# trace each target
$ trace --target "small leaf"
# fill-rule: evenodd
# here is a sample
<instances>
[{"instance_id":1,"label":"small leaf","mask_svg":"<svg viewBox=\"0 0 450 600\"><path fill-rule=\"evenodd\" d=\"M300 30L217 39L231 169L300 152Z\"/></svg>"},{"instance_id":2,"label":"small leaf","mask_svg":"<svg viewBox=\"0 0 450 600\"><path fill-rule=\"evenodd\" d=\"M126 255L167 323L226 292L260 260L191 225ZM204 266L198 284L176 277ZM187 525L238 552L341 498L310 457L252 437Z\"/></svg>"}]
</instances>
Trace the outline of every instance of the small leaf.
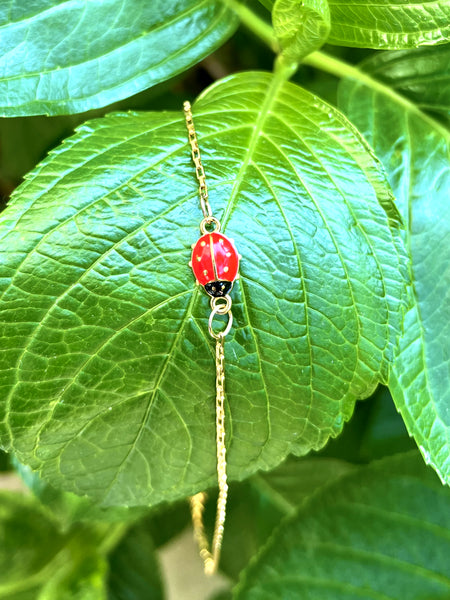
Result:
<instances>
[{"instance_id":1,"label":"small leaf","mask_svg":"<svg viewBox=\"0 0 450 600\"><path fill-rule=\"evenodd\" d=\"M284 521L254 562L243 573L234 595L235 600L268 600L274 598L311 598L337 600L404 598L411 600L447 598L450 594L450 490L442 486L432 472L425 467L418 453L394 456L363 468L339 479L313 496L293 515Z\"/></svg>"},{"instance_id":2,"label":"small leaf","mask_svg":"<svg viewBox=\"0 0 450 600\"><path fill-rule=\"evenodd\" d=\"M308 54L321 47L325 42L330 30L330 15L327 0L277 0L273 8L272 17L274 31L282 50L282 54L288 61L299 62Z\"/></svg>"},{"instance_id":3,"label":"small leaf","mask_svg":"<svg viewBox=\"0 0 450 600\"><path fill-rule=\"evenodd\" d=\"M405 317L404 332L390 379L390 389L397 407L401 413L409 432L415 439L426 461L433 465L443 481L450 484L450 389L448 385L448 341L450 337L450 320L448 316L448 304L445 300L450 280L450 206L447 193L450 188L450 131L403 97L394 99L389 88L385 94L380 87L375 90L355 81L344 81L340 91L340 104L370 142L385 166L407 227L407 243L412 263L411 307ZM419 54L418 61L422 78L426 77L426 68L430 69L428 98L435 96L436 104L441 107L440 91L449 85L450 71L440 79L436 77L430 49L425 55ZM363 64L365 71L380 73L396 64L405 64L408 71L415 52L409 61L405 53L393 53L390 58L382 54ZM441 50L435 49L440 63ZM404 83L403 91L408 93Z\"/></svg>"},{"instance_id":4,"label":"small leaf","mask_svg":"<svg viewBox=\"0 0 450 600\"><path fill-rule=\"evenodd\" d=\"M425 45L432 45L445 43L450 40L450 3L446 0L427 0L412 3L407 0L366 0L362 2L358 0L329 0L329 4L331 16L331 32L327 42L334 44L347 46L380 49L405 49Z\"/></svg>"},{"instance_id":5,"label":"small leaf","mask_svg":"<svg viewBox=\"0 0 450 600\"><path fill-rule=\"evenodd\" d=\"M18 2L0 7L0 116L13 116L47 114L55 115L81 112L103 106L136 93L186 70L216 49L233 33L238 24L237 17L218 0L180 0L176 2L142 2L138 0L92 0L88 2L47 0L42 0L38 3Z\"/></svg>"},{"instance_id":6,"label":"small leaf","mask_svg":"<svg viewBox=\"0 0 450 600\"><path fill-rule=\"evenodd\" d=\"M195 285L188 264L201 213L182 111L175 113L118 114L86 124L28 177L0 218L0 300L3 353L0 357L0 431L3 443L53 485L110 505L145 505L181 498L215 483L214 359L207 333L208 299ZM239 479L275 466L290 452L301 455L323 446L330 436L336 436L351 415L356 397L366 397L387 374L401 320L405 281L400 219L383 175L363 140L341 113L299 87L263 73L245 73L214 84L196 103L194 112L214 210L243 255L241 278L233 290L235 326L226 347L229 477Z\"/></svg>"}]
</instances>

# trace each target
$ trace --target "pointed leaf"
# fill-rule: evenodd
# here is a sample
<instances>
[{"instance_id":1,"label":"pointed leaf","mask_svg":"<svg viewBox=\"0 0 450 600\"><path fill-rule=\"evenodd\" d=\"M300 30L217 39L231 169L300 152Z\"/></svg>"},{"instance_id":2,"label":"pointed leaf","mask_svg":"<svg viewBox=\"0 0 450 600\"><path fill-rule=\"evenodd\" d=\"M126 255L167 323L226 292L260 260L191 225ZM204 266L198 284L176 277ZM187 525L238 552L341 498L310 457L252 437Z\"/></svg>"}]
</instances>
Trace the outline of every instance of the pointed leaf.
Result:
<instances>
[{"instance_id":1,"label":"pointed leaf","mask_svg":"<svg viewBox=\"0 0 450 600\"><path fill-rule=\"evenodd\" d=\"M0 7L0 116L11 116L46 114L54 115L81 112L106 105L131 95L167 79L189 68L220 46L234 31L238 24L237 17L218 0L179 0L175 2L143 2L139 0L92 0L88 2L52 0L41 0L37 3L17 2Z\"/></svg>"},{"instance_id":2,"label":"pointed leaf","mask_svg":"<svg viewBox=\"0 0 450 600\"><path fill-rule=\"evenodd\" d=\"M450 593L450 490L442 486L433 473L424 466L418 453L389 458L345 476L313 496L291 517L285 520L258 557L243 574L233 597L237 600L268 600L274 598L300 598L338 600L407 598L411 600L447 598Z\"/></svg>"},{"instance_id":3,"label":"pointed leaf","mask_svg":"<svg viewBox=\"0 0 450 600\"><path fill-rule=\"evenodd\" d=\"M143 505L183 497L215 482L214 358L207 333L208 297L194 285L188 262L201 214L182 112L178 113L118 114L86 124L39 167L18 190L0 222L2 339L0 423L3 442L51 483L107 504ZM337 435L351 414L356 396L367 396L380 379L385 379L400 321L404 258L398 214L377 162L342 114L302 89L262 73L236 75L211 87L198 101L194 110L215 213L244 256L239 283L233 289L235 326L226 347L228 405L229 477L241 478L276 465L291 451L301 455L323 446L329 437Z\"/></svg>"},{"instance_id":4,"label":"pointed leaf","mask_svg":"<svg viewBox=\"0 0 450 600\"><path fill-rule=\"evenodd\" d=\"M450 131L403 97L395 100L389 90L384 94L381 88L371 89L355 81L346 81L341 88L340 104L365 135L384 164L397 198L398 205L408 226L407 243L411 255L413 281L411 306L405 318L404 333L400 343L399 353L390 377L390 388L395 402L402 415L409 432L415 439L426 461L431 463L445 482L450 483L450 389L448 385L448 341L450 337L449 305L446 299L450 282L450 206L448 200L450 185ZM433 78L434 63L427 52L428 60L420 62L423 78L430 65L429 94L435 93L439 105L439 90L446 87L446 78ZM367 71L376 71L377 77L384 68L397 63L399 55L395 52L390 58L380 55L363 65ZM401 64L410 64L402 52Z\"/></svg>"},{"instance_id":5,"label":"pointed leaf","mask_svg":"<svg viewBox=\"0 0 450 600\"><path fill-rule=\"evenodd\" d=\"M379 49L403 49L426 45L442 44L450 41L450 3L446 0L427 0L412 3L407 0L366 0L362 2L358 0L329 0L332 27L328 42L332 44Z\"/></svg>"},{"instance_id":6,"label":"pointed leaf","mask_svg":"<svg viewBox=\"0 0 450 600\"><path fill-rule=\"evenodd\" d=\"M274 31L282 50L283 56L289 61L300 62L303 57L322 46L325 42L330 30L330 15L327 0L277 0L273 8L272 17Z\"/></svg>"}]
</instances>

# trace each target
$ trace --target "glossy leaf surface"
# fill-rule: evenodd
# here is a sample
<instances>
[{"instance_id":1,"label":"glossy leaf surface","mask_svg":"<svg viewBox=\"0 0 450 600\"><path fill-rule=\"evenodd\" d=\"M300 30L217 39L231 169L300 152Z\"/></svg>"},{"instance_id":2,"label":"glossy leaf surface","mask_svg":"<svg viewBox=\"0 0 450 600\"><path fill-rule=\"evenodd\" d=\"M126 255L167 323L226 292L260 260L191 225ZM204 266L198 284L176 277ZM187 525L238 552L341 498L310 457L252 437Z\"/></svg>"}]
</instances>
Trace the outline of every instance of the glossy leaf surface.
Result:
<instances>
[{"instance_id":1,"label":"glossy leaf surface","mask_svg":"<svg viewBox=\"0 0 450 600\"><path fill-rule=\"evenodd\" d=\"M426 45L430 45L446 43L450 38L450 3L446 0L428 0L412 3L408 0L367 0L363 2L359 0L329 0L332 27L328 42L339 45L380 49L403 49Z\"/></svg>"},{"instance_id":2,"label":"glossy leaf surface","mask_svg":"<svg viewBox=\"0 0 450 600\"><path fill-rule=\"evenodd\" d=\"M19 189L0 223L2 336L0 417L3 443L53 484L108 504L142 505L183 497L215 482L214 360L207 332L208 298L194 283L188 263L201 215L182 111L175 113L118 114L86 124L38 168ZM351 414L356 396L367 396L379 380L385 379L400 321L404 252L398 215L377 162L342 114L294 84L284 84L265 73L235 75L211 87L193 108L215 213L221 220L224 233L233 236L242 258L241 278L233 290L234 329L226 345L228 461L230 478L242 478L277 465L288 453L305 454L338 434Z\"/></svg>"},{"instance_id":3,"label":"glossy leaf surface","mask_svg":"<svg viewBox=\"0 0 450 600\"><path fill-rule=\"evenodd\" d=\"M450 490L442 486L433 472L426 468L418 454L399 455L376 463L343 477L314 495L291 517L285 520L258 557L244 573L233 597L237 600L268 600L274 598L298 598L340 600L403 598L406 593L409 600L447 598L450 593L450 566L447 558L450 552Z\"/></svg>"},{"instance_id":4,"label":"glossy leaf surface","mask_svg":"<svg viewBox=\"0 0 450 600\"><path fill-rule=\"evenodd\" d=\"M330 30L330 14L327 0L307 0L303 2L299 0L277 0L274 5L272 16L274 31L282 50L283 56L289 61L299 62L306 55L322 46L325 42Z\"/></svg>"},{"instance_id":5,"label":"glossy leaf surface","mask_svg":"<svg viewBox=\"0 0 450 600\"><path fill-rule=\"evenodd\" d=\"M0 116L13 116L44 114L58 115L85 111L112 103L165 80L190 67L209 54L224 42L234 31L238 23L236 17L218 0L185 0L148 2L140 0L96 0L82 1L40 0L36 2L14 1L0 5Z\"/></svg>"},{"instance_id":6,"label":"glossy leaf surface","mask_svg":"<svg viewBox=\"0 0 450 600\"><path fill-rule=\"evenodd\" d=\"M340 104L370 142L386 168L401 211L408 227L407 243L411 258L413 281L411 306L405 318L405 331L390 379L390 389L410 434L414 436L426 461L431 463L445 482L450 483L450 421L449 356L450 320L448 294L450 282L450 206L448 201L450 185L450 131L444 126L428 116L413 103L400 98L396 101L392 96L348 80L341 88ZM425 66L430 65L428 104L432 103L433 93L437 107L442 108L440 90L448 86L448 78L434 77L434 62L427 51L427 60L423 63L418 56L422 80L426 77ZM408 72L411 68L412 54L409 61L404 53L392 55L392 64L384 54L363 65L366 70L380 75L385 65L388 71L397 64L405 64Z\"/></svg>"}]
</instances>

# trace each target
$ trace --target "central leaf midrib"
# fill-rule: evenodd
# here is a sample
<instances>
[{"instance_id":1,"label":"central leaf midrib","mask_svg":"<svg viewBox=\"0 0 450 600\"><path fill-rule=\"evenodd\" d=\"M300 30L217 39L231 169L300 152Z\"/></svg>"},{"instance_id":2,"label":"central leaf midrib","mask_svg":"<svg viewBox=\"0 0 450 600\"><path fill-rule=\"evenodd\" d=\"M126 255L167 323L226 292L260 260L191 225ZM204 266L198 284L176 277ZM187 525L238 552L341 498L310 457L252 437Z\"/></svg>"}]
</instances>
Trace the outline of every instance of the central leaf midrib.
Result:
<instances>
[{"instance_id":1,"label":"central leaf midrib","mask_svg":"<svg viewBox=\"0 0 450 600\"><path fill-rule=\"evenodd\" d=\"M275 75L272 79L267 93L265 96L264 101L253 125L252 132L244 160L239 170L221 220L222 229L224 230L236 203L239 190L243 182L246 171L253 160L253 154L255 153L259 137L271 108L275 102L277 97L277 92L284 82L283 78ZM271 435L271 425L270 402L267 383L261 363L261 353L251 320L247 297L242 286L242 300L245 314L247 318L248 325L252 332L252 336L255 346L261 380L264 389L266 400L267 424L266 443L261 446L259 455L261 455L266 447Z\"/></svg>"}]
</instances>

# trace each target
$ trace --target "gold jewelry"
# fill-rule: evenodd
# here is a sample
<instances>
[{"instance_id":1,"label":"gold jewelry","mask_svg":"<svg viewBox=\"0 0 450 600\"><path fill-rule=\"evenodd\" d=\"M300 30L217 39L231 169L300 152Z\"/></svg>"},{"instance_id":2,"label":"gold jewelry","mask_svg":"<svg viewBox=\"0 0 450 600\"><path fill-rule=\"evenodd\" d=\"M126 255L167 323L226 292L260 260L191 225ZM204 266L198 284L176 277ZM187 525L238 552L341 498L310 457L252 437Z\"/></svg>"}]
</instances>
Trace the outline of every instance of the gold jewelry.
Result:
<instances>
[{"instance_id":1,"label":"gold jewelry","mask_svg":"<svg viewBox=\"0 0 450 600\"><path fill-rule=\"evenodd\" d=\"M205 573L211 574L216 571L219 563L224 527L228 489L226 467L225 422L224 404L225 400L225 338L231 328L233 320L231 309L232 301L229 293L238 274L240 256L237 252L232 240L220 233L221 224L213 215L209 200L209 196L190 104L187 100L184 104L184 111L196 174L199 185L200 206L203 213L203 218L200 224L201 237L192 247L192 257L190 263L198 284L203 285L205 290L211 297L211 312L208 323L209 334L216 340L216 433L217 471L219 491L214 532L211 550L204 529L203 517L206 495L203 491L190 498L191 513L195 536L204 562ZM216 331L214 327L214 319L218 315L227 315L228 320L224 329Z\"/></svg>"}]
</instances>

